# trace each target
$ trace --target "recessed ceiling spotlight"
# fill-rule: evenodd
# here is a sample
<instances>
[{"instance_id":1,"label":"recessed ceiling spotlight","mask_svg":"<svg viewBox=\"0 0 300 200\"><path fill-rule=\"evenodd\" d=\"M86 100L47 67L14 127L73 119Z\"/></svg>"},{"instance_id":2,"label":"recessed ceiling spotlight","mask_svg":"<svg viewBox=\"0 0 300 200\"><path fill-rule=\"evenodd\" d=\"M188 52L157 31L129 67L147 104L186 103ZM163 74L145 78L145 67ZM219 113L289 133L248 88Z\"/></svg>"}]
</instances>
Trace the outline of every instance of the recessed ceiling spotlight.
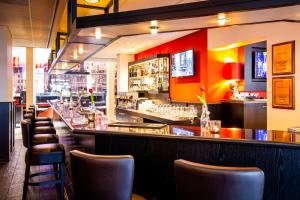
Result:
<instances>
[{"instance_id":1,"label":"recessed ceiling spotlight","mask_svg":"<svg viewBox=\"0 0 300 200\"><path fill-rule=\"evenodd\" d=\"M78 57L77 51L74 51L73 58L76 60Z\"/></svg>"},{"instance_id":2,"label":"recessed ceiling spotlight","mask_svg":"<svg viewBox=\"0 0 300 200\"><path fill-rule=\"evenodd\" d=\"M227 21L226 14L224 13L219 13L218 16L218 20L217 21L220 26L226 25L225 24L228 20Z\"/></svg>"},{"instance_id":3,"label":"recessed ceiling spotlight","mask_svg":"<svg viewBox=\"0 0 300 200\"><path fill-rule=\"evenodd\" d=\"M150 23L150 28L151 34L156 35L158 32L158 27L159 29L158 25L158 21L156 20L152 20Z\"/></svg>"},{"instance_id":4,"label":"recessed ceiling spotlight","mask_svg":"<svg viewBox=\"0 0 300 200\"><path fill-rule=\"evenodd\" d=\"M101 28L96 28L95 35L96 39L101 39L102 37L102 32Z\"/></svg>"},{"instance_id":5,"label":"recessed ceiling spotlight","mask_svg":"<svg viewBox=\"0 0 300 200\"><path fill-rule=\"evenodd\" d=\"M67 63L63 63L62 68L62 69L66 69L67 67Z\"/></svg>"},{"instance_id":6,"label":"recessed ceiling spotlight","mask_svg":"<svg viewBox=\"0 0 300 200\"><path fill-rule=\"evenodd\" d=\"M97 3L101 0L85 0L85 2L90 3Z\"/></svg>"},{"instance_id":7,"label":"recessed ceiling spotlight","mask_svg":"<svg viewBox=\"0 0 300 200\"><path fill-rule=\"evenodd\" d=\"M79 45L78 52L79 54L83 54L84 50L83 51L83 46L81 45Z\"/></svg>"}]
</instances>

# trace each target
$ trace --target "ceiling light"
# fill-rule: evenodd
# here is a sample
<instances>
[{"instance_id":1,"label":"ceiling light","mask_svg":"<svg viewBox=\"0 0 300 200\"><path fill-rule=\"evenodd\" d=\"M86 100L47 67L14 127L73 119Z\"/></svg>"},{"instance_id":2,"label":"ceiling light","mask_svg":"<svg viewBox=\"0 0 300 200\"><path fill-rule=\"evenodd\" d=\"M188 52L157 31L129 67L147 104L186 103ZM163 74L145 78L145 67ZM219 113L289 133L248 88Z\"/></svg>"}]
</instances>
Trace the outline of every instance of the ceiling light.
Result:
<instances>
[{"instance_id":1,"label":"ceiling light","mask_svg":"<svg viewBox=\"0 0 300 200\"><path fill-rule=\"evenodd\" d=\"M227 21L226 14L224 13L219 13L218 16L218 20L217 21L220 26L226 25L225 24L228 20Z\"/></svg>"},{"instance_id":2,"label":"ceiling light","mask_svg":"<svg viewBox=\"0 0 300 200\"><path fill-rule=\"evenodd\" d=\"M73 59L74 57L75 61L78 57L77 51L74 51Z\"/></svg>"},{"instance_id":3,"label":"ceiling light","mask_svg":"<svg viewBox=\"0 0 300 200\"><path fill-rule=\"evenodd\" d=\"M84 0L88 3L97 3L101 0Z\"/></svg>"},{"instance_id":4,"label":"ceiling light","mask_svg":"<svg viewBox=\"0 0 300 200\"><path fill-rule=\"evenodd\" d=\"M102 37L102 32L101 28L96 28L95 35L96 39L101 39Z\"/></svg>"},{"instance_id":5,"label":"ceiling light","mask_svg":"<svg viewBox=\"0 0 300 200\"><path fill-rule=\"evenodd\" d=\"M63 62L62 69L66 69L67 67L67 65L68 64L64 63Z\"/></svg>"},{"instance_id":6,"label":"ceiling light","mask_svg":"<svg viewBox=\"0 0 300 200\"><path fill-rule=\"evenodd\" d=\"M78 53L81 54L83 54L84 50L83 52L83 46L81 44L78 49Z\"/></svg>"},{"instance_id":7,"label":"ceiling light","mask_svg":"<svg viewBox=\"0 0 300 200\"><path fill-rule=\"evenodd\" d=\"M152 20L150 23L150 28L151 34L156 35L158 32L158 27L159 29L158 25L158 21L156 20Z\"/></svg>"}]
</instances>

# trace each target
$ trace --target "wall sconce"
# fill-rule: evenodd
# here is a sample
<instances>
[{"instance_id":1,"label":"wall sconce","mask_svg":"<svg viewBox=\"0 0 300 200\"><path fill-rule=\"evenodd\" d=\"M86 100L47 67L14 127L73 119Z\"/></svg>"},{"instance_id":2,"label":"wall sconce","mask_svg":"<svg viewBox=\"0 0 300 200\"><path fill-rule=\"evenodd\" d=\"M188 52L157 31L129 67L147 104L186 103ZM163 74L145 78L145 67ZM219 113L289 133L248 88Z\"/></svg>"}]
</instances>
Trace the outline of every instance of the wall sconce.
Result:
<instances>
[{"instance_id":1,"label":"wall sconce","mask_svg":"<svg viewBox=\"0 0 300 200\"><path fill-rule=\"evenodd\" d=\"M223 77L227 80L231 80L230 85L230 87L232 91L232 99L241 99L238 89L239 86L238 81L242 80L244 77L244 69L242 64L238 62L229 62L231 63L226 63L223 68Z\"/></svg>"}]
</instances>

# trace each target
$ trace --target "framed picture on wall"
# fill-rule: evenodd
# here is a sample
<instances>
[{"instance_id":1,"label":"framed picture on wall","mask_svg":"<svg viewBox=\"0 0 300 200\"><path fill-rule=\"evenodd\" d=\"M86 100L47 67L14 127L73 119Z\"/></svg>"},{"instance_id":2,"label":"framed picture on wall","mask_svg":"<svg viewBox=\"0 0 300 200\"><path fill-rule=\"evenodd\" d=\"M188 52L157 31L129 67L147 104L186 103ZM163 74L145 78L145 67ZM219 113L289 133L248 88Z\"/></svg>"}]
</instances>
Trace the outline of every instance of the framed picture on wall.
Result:
<instances>
[{"instance_id":1,"label":"framed picture on wall","mask_svg":"<svg viewBox=\"0 0 300 200\"><path fill-rule=\"evenodd\" d=\"M273 77L272 82L272 106L273 108L290 109L295 109L295 104L294 85L294 77L292 76L288 76L286 77Z\"/></svg>"},{"instance_id":2,"label":"framed picture on wall","mask_svg":"<svg viewBox=\"0 0 300 200\"><path fill-rule=\"evenodd\" d=\"M272 47L272 74L275 75L294 74L295 66L295 41L289 41L291 42L287 42L278 44L274 44Z\"/></svg>"}]
</instances>

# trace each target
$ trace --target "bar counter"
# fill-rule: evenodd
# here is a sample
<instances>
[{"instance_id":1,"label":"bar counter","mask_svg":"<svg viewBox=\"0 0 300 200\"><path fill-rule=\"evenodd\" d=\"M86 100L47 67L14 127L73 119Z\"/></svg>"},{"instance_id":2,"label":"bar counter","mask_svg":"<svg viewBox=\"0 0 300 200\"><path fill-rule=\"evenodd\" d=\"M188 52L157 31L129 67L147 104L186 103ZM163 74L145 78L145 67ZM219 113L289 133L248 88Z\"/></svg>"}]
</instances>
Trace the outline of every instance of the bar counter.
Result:
<instances>
[{"instance_id":1,"label":"bar counter","mask_svg":"<svg viewBox=\"0 0 300 200\"><path fill-rule=\"evenodd\" d=\"M300 135L283 131L272 131L228 128L221 129L220 134L201 134L199 127L195 126L169 125L164 125L157 124L158 127L151 128L131 127L112 127L108 124L113 123L104 116L99 120L92 124L88 124L86 120L75 111L71 113L72 119L68 109L61 108L60 105L52 104L54 111L56 120L63 121L66 127L76 144L72 144L72 146L87 152L98 154L114 155L127 154L133 155L135 162L135 173L134 192L145 196L150 199L154 198L161 199L176 199L176 192L173 171L173 164L175 159L185 159L191 161L207 164L223 166L230 166L259 167L265 172L265 183L264 200L295 199L300 199L300 192L297 187L300 182Z\"/></svg>"}]
</instances>

